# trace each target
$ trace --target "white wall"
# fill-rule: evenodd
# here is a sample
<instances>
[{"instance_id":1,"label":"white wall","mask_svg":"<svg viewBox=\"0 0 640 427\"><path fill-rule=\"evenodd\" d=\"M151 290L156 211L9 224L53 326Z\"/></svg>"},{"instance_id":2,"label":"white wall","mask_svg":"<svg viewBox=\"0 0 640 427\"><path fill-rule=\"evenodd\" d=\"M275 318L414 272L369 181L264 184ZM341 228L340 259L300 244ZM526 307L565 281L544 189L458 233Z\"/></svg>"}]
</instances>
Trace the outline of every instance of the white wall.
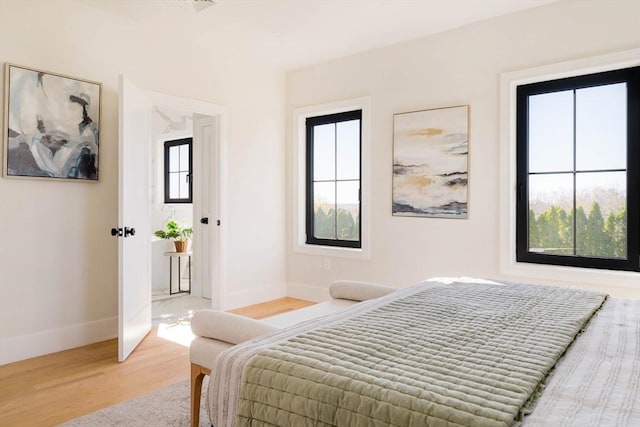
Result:
<instances>
[{"instance_id":1,"label":"white wall","mask_svg":"<svg viewBox=\"0 0 640 427\"><path fill-rule=\"evenodd\" d=\"M4 2L0 3L0 61L13 63L103 82L100 164L100 183L87 183L0 179L0 364L114 337L116 333L117 299L117 243L108 233L117 221L118 75L122 73L143 88L228 106L229 113L225 184L227 188L223 222L228 242L223 255L228 266L224 284L227 307L250 304L284 295L285 270L284 221L281 211L284 204L284 133L285 77L283 72L262 66L243 56L242 50L222 38L200 39L179 31L160 31L149 27L144 20L129 19L76 2L60 1Z\"/></svg>"},{"instance_id":2,"label":"white wall","mask_svg":"<svg viewBox=\"0 0 640 427\"><path fill-rule=\"evenodd\" d=\"M326 295L327 284L336 279L357 279L406 286L432 276L460 276L501 277L499 270L499 73L622 50L640 46L637 18L640 14L640 1L600 1L578 2L567 1L497 18L440 34L314 66L289 73L287 92L287 155L288 177L292 177L292 132L291 113L295 108L370 95L372 107L372 193L371 258L367 260L331 258L331 270L324 270L322 257L294 253L292 249L292 226L288 230L288 271L289 295L316 298ZM395 217L391 215L392 185L392 130L394 113L470 104L470 176L468 220ZM613 295L640 297L640 286L629 288L618 286L614 280L601 285ZM292 219L292 193L290 185L287 189L287 216Z\"/></svg>"}]
</instances>

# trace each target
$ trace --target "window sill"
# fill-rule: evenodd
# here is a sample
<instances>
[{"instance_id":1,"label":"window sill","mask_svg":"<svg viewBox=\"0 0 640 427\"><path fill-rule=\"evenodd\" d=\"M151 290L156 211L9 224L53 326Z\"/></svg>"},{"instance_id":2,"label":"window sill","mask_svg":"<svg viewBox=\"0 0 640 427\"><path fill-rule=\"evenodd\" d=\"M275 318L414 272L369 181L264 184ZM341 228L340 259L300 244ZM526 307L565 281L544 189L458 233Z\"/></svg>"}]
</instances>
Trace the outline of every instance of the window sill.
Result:
<instances>
[{"instance_id":1,"label":"window sill","mask_svg":"<svg viewBox=\"0 0 640 427\"><path fill-rule=\"evenodd\" d=\"M161 209L164 210L183 210L190 209L194 206L193 205L192 203L171 203L169 204L161 203Z\"/></svg>"},{"instance_id":2,"label":"window sill","mask_svg":"<svg viewBox=\"0 0 640 427\"><path fill-rule=\"evenodd\" d=\"M361 259L370 259L369 249L365 248L352 248L338 247L303 244L297 244L294 248L294 252L303 254L334 257L340 258Z\"/></svg>"},{"instance_id":3,"label":"window sill","mask_svg":"<svg viewBox=\"0 0 640 427\"><path fill-rule=\"evenodd\" d=\"M500 268L502 275L527 279L539 279L549 283L558 282L566 282L578 285L579 284L594 286L599 288L614 287L637 289L640 277L640 273L635 272L585 268L534 264L517 262L513 262Z\"/></svg>"}]
</instances>

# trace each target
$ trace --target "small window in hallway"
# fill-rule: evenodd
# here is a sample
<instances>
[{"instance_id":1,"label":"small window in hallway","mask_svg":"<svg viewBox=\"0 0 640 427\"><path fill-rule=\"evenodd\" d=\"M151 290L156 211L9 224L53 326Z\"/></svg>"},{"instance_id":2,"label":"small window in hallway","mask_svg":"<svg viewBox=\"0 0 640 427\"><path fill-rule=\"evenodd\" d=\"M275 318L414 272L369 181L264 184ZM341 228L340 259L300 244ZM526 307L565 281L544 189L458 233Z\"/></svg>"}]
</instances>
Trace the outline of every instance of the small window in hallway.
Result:
<instances>
[{"instance_id":1,"label":"small window in hallway","mask_svg":"<svg viewBox=\"0 0 640 427\"><path fill-rule=\"evenodd\" d=\"M192 138L187 138L183 139L167 141L164 144L164 201L166 204L179 203L192 203L192 178L191 180L193 162L192 155Z\"/></svg>"}]
</instances>

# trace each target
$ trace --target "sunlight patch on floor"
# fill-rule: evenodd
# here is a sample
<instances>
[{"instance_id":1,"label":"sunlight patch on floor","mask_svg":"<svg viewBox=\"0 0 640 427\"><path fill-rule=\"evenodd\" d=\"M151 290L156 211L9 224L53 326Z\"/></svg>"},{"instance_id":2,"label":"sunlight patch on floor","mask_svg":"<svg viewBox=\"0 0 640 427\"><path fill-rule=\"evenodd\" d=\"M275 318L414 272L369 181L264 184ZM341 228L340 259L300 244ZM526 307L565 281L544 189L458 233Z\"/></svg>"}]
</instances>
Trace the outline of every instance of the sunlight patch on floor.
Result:
<instances>
[{"instance_id":1,"label":"sunlight patch on floor","mask_svg":"<svg viewBox=\"0 0 640 427\"><path fill-rule=\"evenodd\" d=\"M190 321L193 313L191 313L187 316L181 317L177 319L173 316L169 315L166 319L161 319L158 324L157 336L160 338L177 343L186 347L189 347L191 342L195 337L191 330Z\"/></svg>"},{"instance_id":2,"label":"sunlight patch on floor","mask_svg":"<svg viewBox=\"0 0 640 427\"><path fill-rule=\"evenodd\" d=\"M152 325L157 328L157 337L188 347L194 338L190 328L191 319L196 310L211 309L211 300L184 294L182 295L164 296L158 295L152 304Z\"/></svg>"}]
</instances>

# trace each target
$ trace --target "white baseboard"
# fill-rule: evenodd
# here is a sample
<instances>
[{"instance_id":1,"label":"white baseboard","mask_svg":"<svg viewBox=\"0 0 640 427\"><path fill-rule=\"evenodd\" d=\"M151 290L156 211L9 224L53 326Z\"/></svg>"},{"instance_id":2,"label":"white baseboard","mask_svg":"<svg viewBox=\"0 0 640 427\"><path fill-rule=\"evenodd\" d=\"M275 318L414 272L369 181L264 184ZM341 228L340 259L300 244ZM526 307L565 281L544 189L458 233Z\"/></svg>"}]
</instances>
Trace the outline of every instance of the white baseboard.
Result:
<instances>
[{"instance_id":1,"label":"white baseboard","mask_svg":"<svg viewBox=\"0 0 640 427\"><path fill-rule=\"evenodd\" d=\"M254 288L242 291L230 292L225 294L222 299L222 310L230 310L280 298L287 296L286 293L286 287L281 284L277 285L270 285L258 288Z\"/></svg>"},{"instance_id":2,"label":"white baseboard","mask_svg":"<svg viewBox=\"0 0 640 427\"><path fill-rule=\"evenodd\" d=\"M287 296L304 300L316 302L322 302L330 299L329 291L329 287L324 287L295 282L289 282L287 285Z\"/></svg>"},{"instance_id":3,"label":"white baseboard","mask_svg":"<svg viewBox=\"0 0 640 427\"><path fill-rule=\"evenodd\" d=\"M35 357L107 340L117 337L117 329L118 321L116 317L101 320L25 335L0 339L0 365L2 365Z\"/></svg>"}]
</instances>

